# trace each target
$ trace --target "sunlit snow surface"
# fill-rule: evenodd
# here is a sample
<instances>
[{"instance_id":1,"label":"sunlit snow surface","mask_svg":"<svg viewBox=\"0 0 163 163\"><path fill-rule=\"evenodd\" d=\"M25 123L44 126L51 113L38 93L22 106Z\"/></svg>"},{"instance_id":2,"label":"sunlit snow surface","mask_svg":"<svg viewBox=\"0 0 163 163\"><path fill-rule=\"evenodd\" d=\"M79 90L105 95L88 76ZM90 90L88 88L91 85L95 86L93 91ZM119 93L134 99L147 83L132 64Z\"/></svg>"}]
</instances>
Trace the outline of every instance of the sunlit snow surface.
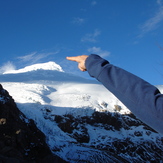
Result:
<instances>
[{"instance_id":1,"label":"sunlit snow surface","mask_svg":"<svg viewBox=\"0 0 163 163\"><path fill-rule=\"evenodd\" d=\"M92 143L97 143L103 141L103 143L111 141L112 138L122 138L126 136L129 131L114 132L109 130L105 130L98 127L96 128L89 125L87 126L90 137L90 142L87 144L79 146L74 139L60 129L53 119L55 114L56 115L73 114L75 117L80 116L91 115L95 111L104 111L115 112L114 105L119 105L123 109L119 112L122 114L130 112L122 103L99 83L94 80L90 80L75 76L74 75L65 73L60 66L53 62L49 62L42 64L38 64L26 67L23 69L11 71L0 75L0 81L2 85L10 94L14 99L17 104L18 108L29 118L34 120L40 130L46 134L47 142L52 150L61 157L66 160L75 160L79 158L87 160L93 152L98 153L98 151L100 156L100 151L91 150L88 146ZM151 134L152 139L155 139L155 134ZM161 85L159 88L162 89Z\"/></svg>"},{"instance_id":2,"label":"sunlit snow surface","mask_svg":"<svg viewBox=\"0 0 163 163\"><path fill-rule=\"evenodd\" d=\"M3 74L8 74L21 73L30 71L41 70L39 69L44 70L56 70L62 72L63 72L62 68L57 64L55 62L49 61L51 62L44 63L36 64L29 66L26 67L18 70L12 70L4 72Z\"/></svg>"}]
</instances>

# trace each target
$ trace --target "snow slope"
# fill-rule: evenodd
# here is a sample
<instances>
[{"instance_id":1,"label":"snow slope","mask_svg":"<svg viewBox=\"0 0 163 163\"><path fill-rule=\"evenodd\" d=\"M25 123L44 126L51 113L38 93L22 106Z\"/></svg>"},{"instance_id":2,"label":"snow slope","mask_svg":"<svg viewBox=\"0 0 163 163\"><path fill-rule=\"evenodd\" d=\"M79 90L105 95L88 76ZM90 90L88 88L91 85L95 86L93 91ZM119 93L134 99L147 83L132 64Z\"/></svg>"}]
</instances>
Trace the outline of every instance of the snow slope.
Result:
<instances>
[{"instance_id":1,"label":"snow slope","mask_svg":"<svg viewBox=\"0 0 163 163\"><path fill-rule=\"evenodd\" d=\"M69 133L65 132L60 128L55 120L56 115L58 116L71 115L75 118L79 117L90 116L96 111L100 112L104 112L115 113L115 105L120 106L121 110L118 112L121 114L129 114L130 112L118 99L107 90L99 83L94 80L90 80L75 76L74 75L65 73L60 66L53 62L46 63L38 64L29 66L19 70L10 71L0 75L0 81L3 86L10 94L14 99L17 104L18 108L29 118L34 120L40 130L46 135L47 141L53 152L61 157L66 160L72 162L77 162L74 160L87 160L91 157L95 158L102 161L103 159L108 162L116 159L105 154L101 151L97 149L90 148L91 145L95 145L106 144L109 142L113 142L113 139L124 139L130 135L134 135L135 129L136 127L130 130L126 130L122 129L121 131L106 130L100 126L96 126L86 125L90 139L88 143L78 143L76 139ZM151 133L150 136L146 136L145 140L151 139L156 140L159 134L155 133ZM135 141L140 141L142 137L137 137L132 140ZM138 126L141 132L145 132L142 126ZM81 130L75 132L80 134ZM92 158L92 162L96 161Z\"/></svg>"},{"instance_id":2,"label":"snow slope","mask_svg":"<svg viewBox=\"0 0 163 163\"><path fill-rule=\"evenodd\" d=\"M82 113L77 113L76 109L73 108L84 108L82 107L89 108L94 107L94 109L99 111L104 110L114 111L114 105L119 105L123 107L122 112L127 112L128 111L125 106L100 84L97 82L92 80L88 80L80 77L69 74L64 73L64 72L60 66L53 62L47 62L49 63L38 64L26 67L22 69L5 72L1 77L0 81L2 84L9 92L14 98L18 105L23 104L29 104L34 105L32 104L48 105L52 106L57 112L57 114L64 114L70 112L79 116ZM101 106L105 103L109 104L107 107ZM67 107L67 109L56 109L60 107Z\"/></svg>"}]
</instances>

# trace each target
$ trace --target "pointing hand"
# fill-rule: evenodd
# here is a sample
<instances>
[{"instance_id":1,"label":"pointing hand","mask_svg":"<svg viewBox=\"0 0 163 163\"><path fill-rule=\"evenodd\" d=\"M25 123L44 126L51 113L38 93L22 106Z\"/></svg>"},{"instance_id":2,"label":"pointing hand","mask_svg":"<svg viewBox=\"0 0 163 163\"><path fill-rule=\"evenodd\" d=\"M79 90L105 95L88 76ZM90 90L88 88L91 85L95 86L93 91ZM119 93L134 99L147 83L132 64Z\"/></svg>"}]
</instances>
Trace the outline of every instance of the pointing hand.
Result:
<instances>
[{"instance_id":1,"label":"pointing hand","mask_svg":"<svg viewBox=\"0 0 163 163\"><path fill-rule=\"evenodd\" d=\"M85 60L86 60L88 56L86 55L82 55L80 56L70 57L66 57L67 60L78 62L78 68L82 71L86 71Z\"/></svg>"}]
</instances>

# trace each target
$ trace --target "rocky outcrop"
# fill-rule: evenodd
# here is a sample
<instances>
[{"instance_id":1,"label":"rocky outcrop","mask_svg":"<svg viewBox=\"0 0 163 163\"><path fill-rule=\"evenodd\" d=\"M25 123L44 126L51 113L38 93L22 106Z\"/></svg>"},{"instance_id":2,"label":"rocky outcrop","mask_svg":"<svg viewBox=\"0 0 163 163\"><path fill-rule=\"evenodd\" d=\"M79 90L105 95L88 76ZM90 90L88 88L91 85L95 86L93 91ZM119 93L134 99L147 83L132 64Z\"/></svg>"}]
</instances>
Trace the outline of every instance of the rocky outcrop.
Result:
<instances>
[{"instance_id":1,"label":"rocky outcrop","mask_svg":"<svg viewBox=\"0 0 163 163\"><path fill-rule=\"evenodd\" d=\"M30 120L26 118L24 114L20 112L16 105L14 101L7 91L3 89L2 85L0 85L0 163L24 163L28 162L33 163L42 163L46 162L51 163L62 163L66 162L60 158L59 157L52 154L49 148L46 143L44 134L37 128L33 120Z\"/></svg>"},{"instance_id":2,"label":"rocky outcrop","mask_svg":"<svg viewBox=\"0 0 163 163\"><path fill-rule=\"evenodd\" d=\"M99 112L95 111L92 115L93 116L75 117L73 115L67 114L62 116L58 115L54 115L54 120L58 125L60 129L76 140L76 144L80 146L89 148L87 154L89 153L89 149L92 151L96 151L97 156L91 151L90 157L86 160L89 162L96 163L94 162L103 163L100 158L104 158L105 162L115 162L126 163L133 162L131 163L142 162L144 163L149 162L161 162L163 159L163 139L158 133L138 119L131 113L131 114L122 115L117 112L113 113L107 112ZM98 129L107 131L111 131L110 134L112 135L101 135L98 133L99 136L93 141L91 137L93 130L90 136L90 131L88 131L90 127L98 130ZM118 137L115 135L119 135ZM93 133L96 134L96 132Z\"/></svg>"}]
</instances>

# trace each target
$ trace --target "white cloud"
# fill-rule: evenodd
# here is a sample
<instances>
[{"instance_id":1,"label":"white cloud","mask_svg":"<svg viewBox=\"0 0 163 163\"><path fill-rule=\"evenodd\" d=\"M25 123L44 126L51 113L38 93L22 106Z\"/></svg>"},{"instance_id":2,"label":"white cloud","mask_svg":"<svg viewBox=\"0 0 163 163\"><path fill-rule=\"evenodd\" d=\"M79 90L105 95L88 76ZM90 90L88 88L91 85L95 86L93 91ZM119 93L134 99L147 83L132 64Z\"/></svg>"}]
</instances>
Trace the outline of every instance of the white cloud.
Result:
<instances>
[{"instance_id":1,"label":"white cloud","mask_svg":"<svg viewBox=\"0 0 163 163\"><path fill-rule=\"evenodd\" d=\"M16 68L16 66L11 62L9 61L6 63L1 67L0 68L0 72L1 74L9 71L17 69Z\"/></svg>"},{"instance_id":2,"label":"white cloud","mask_svg":"<svg viewBox=\"0 0 163 163\"><path fill-rule=\"evenodd\" d=\"M31 61L34 57L34 55L38 52L32 52L32 53L27 55L18 57L18 59L19 59L24 62Z\"/></svg>"},{"instance_id":3,"label":"white cloud","mask_svg":"<svg viewBox=\"0 0 163 163\"><path fill-rule=\"evenodd\" d=\"M101 30L100 32L97 28L94 32L95 33L90 33L85 35L81 40L83 42L96 42L97 40L96 41L97 37L101 34Z\"/></svg>"},{"instance_id":4,"label":"white cloud","mask_svg":"<svg viewBox=\"0 0 163 163\"><path fill-rule=\"evenodd\" d=\"M102 57L106 57L110 55L110 52L108 51L103 50L99 47L94 47L96 46L93 47L88 49L88 53L89 52L92 54L97 54L101 56Z\"/></svg>"},{"instance_id":5,"label":"white cloud","mask_svg":"<svg viewBox=\"0 0 163 163\"><path fill-rule=\"evenodd\" d=\"M162 0L157 0L157 4L160 5L162 5Z\"/></svg>"},{"instance_id":6,"label":"white cloud","mask_svg":"<svg viewBox=\"0 0 163 163\"><path fill-rule=\"evenodd\" d=\"M29 54L15 58L19 60L15 62L17 63L16 64L18 68L22 66L30 65L41 62L45 62L46 57L49 61L48 57L51 55L54 55L58 53L59 53L59 49L58 51L49 53L43 53L33 52ZM9 61L7 62L3 65L0 68L0 74L2 74L9 71L14 70L16 70L16 66L13 64L14 63Z\"/></svg>"},{"instance_id":7,"label":"white cloud","mask_svg":"<svg viewBox=\"0 0 163 163\"><path fill-rule=\"evenodd\" d=\"M97 3L97 1L92 1L91 4L93 6L95 6Z\"/></svg>"},{"instance_id":8,"label":"white cloud","mask_svg":"<svg viewBox=\"0 0 163 163\"><path fill-rule=\"evenodd\" d=\"M154 30L158 28L160 23L163 22L163 7L162 2L161 0L157 0L157 5L158 3L159 7L157 11L153 16L154 17L149 18L145 23L140 26L141 32L142 33L138 36L141 37L145 34Z\"/></svg>"},{"instance_id":9,"label":"white cloud","mask_svg":"<svg viewBox=\"0 0 163 163\"><path fill-rule=\"evenodd\" d=\"M83 24L85 21L85 19L78 17L77 17L73 19L73 23L79 25Z\"/></svg>"},{"instance_id":10,"label":"white cloud","mask_svg":"<svg viewBox=\"0 0 163 163\"><path fill-rule=\"evenodd\" d=\"M27 55L22 56L18 57L19 60L23 62L27 62L31 64L36 64L34 63L42 62L40 61L47 57L51 55L57 54L59 51L55 51L57 52L49 53L43 53L33 52Z\"/></svg>"}]
</instances>

